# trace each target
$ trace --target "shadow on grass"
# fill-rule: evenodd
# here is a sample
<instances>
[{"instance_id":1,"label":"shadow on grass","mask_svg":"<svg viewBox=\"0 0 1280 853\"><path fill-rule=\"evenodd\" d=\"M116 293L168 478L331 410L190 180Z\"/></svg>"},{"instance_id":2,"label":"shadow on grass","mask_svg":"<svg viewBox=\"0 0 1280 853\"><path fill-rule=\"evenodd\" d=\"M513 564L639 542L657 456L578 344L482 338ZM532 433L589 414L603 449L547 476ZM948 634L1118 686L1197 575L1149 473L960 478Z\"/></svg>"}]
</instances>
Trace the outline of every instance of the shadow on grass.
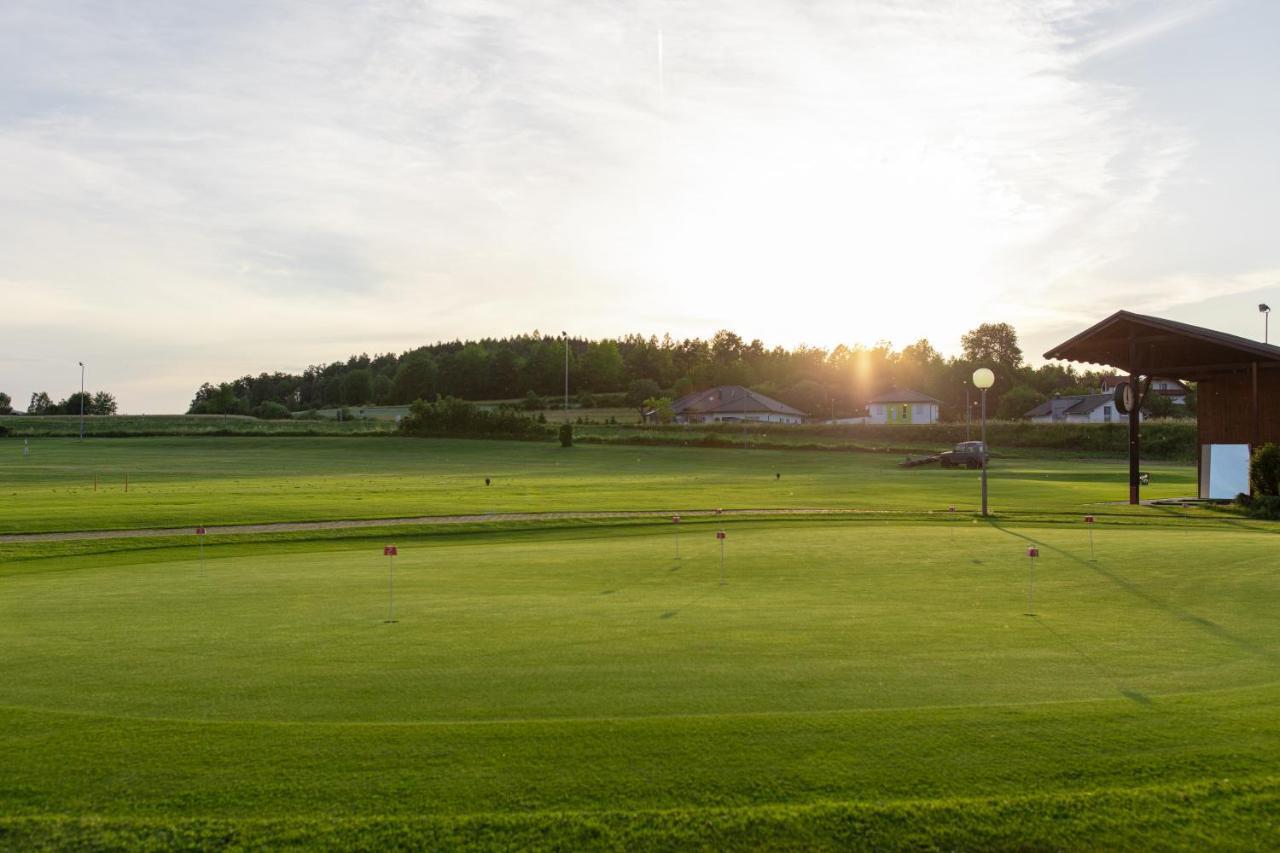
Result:
<instances>
[{"instance_id":1,"label":"shadow on grass","mask_svg":"<svg viewBox=\"0 0 1280 853\"><path fill-rule=\"evenodd\" d=\"M1056 629L1039 616L1030 617L1042 628L1069 649L1094 670L1105 680L1111 683L1120 694L1138 704L1149 707L1154 705L1153 699L1138 691L1124 686L1118 678L1070 637L1061 631Z\"/></svg>"},{"instance_id":2,"label":"shadow on grass","mask_svg":"<svg viewBox=\"0 0 1280 853\"><path fill-rule=\"evenodd\" d=\"M1053 552L1105 578L1124 591L1177 620L1197 627L1219 640L1231 644L1244 651L1273 664L1280 665L1280 655L1247 639L1240 637L1212 621L1182 609L1160 598L1117 572L1107 569L1099 562L1091 562L1055 546L1049 545L1007 528L997 520L992 519L988 523L990 527L1012 537Z\"/></svg>"}]
</instances>

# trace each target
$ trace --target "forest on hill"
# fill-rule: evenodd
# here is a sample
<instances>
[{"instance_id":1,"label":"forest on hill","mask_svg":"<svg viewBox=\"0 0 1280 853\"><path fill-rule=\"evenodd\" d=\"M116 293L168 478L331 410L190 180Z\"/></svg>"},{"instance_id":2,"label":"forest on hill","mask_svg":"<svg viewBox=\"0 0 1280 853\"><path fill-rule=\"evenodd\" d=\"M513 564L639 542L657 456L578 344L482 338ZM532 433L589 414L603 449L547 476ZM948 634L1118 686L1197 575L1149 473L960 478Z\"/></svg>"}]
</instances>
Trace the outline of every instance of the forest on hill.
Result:
<instances>
[{"instance_id":1,"label":"forest on hill","mask_svg":"<svg viewBox=\"0 0 1280 853\"><path fill-rule=\"evenodd\" d=\"M655 396L678 397L687 392L722 384L742 384L783 401L815 417L863 414L869 396L894 389L913 389L941 399L943 419L962 420L972 371L980 365L994 369L997 379L987 398L989 415L1013 419L1052 395L1097 392L1102 374L1054 364L1028 366L1013 327L1006 323L985 323L962 336L962 354L945 358L925 338L895 350L887 341L871 346L768 348L759 340L747 341L731 331L721 330L708 340L635 335L597 340L532 333L512 337L435 343L398 354L354 355L343 361L311 366L300 374L278 372L202 384L188 410L193 414L253 414L268 417L330 407L403 404L442 397L478 400L558 399L564 391L567 346L569 390L577 405L638 405ZM969 394L969 405L976 405L977 393Z\"/></svg>"}]
</instances>

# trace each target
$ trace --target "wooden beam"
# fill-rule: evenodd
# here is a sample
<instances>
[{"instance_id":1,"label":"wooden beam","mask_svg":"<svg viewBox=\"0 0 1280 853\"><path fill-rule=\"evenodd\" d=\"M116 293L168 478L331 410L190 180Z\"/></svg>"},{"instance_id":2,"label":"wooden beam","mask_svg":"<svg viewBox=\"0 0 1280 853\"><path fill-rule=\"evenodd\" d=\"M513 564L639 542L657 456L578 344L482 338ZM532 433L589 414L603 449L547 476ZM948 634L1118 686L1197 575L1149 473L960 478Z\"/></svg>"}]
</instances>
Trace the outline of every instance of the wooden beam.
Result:
<instances>
[{"instance_id":1,"label":"wooden beam","mask_svg":"<svg viewBox=\"0 0 1280 853\"><path fill-rule=\"evenodd\" d=\"M1128 413L1129 419L1128 429L1129 439L1129 503L1134 506L1140 503L1139 465L1140 441L1139 425L1140 409L1140 400L1137 369L1137 343L1131 339L1129 345L1130 358L1129 365L1129 381L1132 392L1132 405Z\"/></svg>"},{"instance_id":2,"label":"wooden beam","mask_svg":"<svg viewBox=\"0 0 1280 853\"><path fill-rule=\"evenodd\" d=\"M1251 372L1251 401L1253 420L1253 434L1252 447L1257 448L1261 442L1261 410L1259 404L1259 396L1258 363L1253 362Z\"/></svg>"}]
</instances>

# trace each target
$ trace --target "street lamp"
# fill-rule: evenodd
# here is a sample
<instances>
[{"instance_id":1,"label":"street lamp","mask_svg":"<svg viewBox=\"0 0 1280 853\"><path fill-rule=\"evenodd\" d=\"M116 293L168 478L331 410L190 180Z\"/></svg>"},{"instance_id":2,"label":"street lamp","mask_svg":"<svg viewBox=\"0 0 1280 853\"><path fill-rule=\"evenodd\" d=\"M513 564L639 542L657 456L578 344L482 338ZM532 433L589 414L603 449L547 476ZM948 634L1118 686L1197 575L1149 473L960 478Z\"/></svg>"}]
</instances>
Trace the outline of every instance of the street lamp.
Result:
<instances>
[{"instance_id":1,"label":"street lamp","mask_svg":"<svg viewBox=\"0 0 1280 853\"><path fill-rule=\"evenodd\" d=\"M1258 306L1259 312L1264 314L1264 343L1269 343L1269 314L1271 309L1267 304L1263 303Z\"/></svg>"},{"instance_id":2,"label":"street lamp","mask_svg":"<svg viewBox=\"0 0 1280 853\"><path fill-rule=\"evenodd\" d=\"M568 345L567 332L563 331L561 333L564 346L565 361L564 380L564 407L566 422L568 422L568 411L569 405L568 401L569 387L569 350Z\"/></svg>"},{"instance_id":3,"label":"street lamp","mask_svg":"<svg viewBox=\"0 0 1280 853\"><path fill-rule=\"evenodd\" d=\"M981 480L981 513L984 517L988 515L988 504L987 471L989 456L985 438L986 392L993 385L995 378L994 374L989 368L980 368L975 370L972 377L973 383L981 392L981 434L982 448L981 465L982 469Z\"/></svg>"},{"instance_id":4,"label":"street lamp","mask_svg":"<svg viewBox=\"0 0 1280 853\"><path fill-rule=\"evenodd\" d=\"M81 369L80 404L80 417L79 440L83 442L84 434L85 399L84 392L84 378L85 366L83 362L78 362Z\"/></svg>"}]
</instances>

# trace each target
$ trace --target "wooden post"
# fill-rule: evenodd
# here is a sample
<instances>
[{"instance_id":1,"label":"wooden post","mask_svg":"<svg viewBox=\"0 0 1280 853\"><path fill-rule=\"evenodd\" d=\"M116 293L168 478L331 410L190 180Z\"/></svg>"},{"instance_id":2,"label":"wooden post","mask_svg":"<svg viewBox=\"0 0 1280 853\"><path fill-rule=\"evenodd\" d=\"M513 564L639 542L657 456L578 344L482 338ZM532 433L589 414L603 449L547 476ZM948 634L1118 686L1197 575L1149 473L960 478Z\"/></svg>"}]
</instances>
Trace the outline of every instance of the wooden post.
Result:
<instances>
[{"instance_id":1,"label":"wooden post","mask_svg":"<svg viewBox=\"0 0 1280 853\"><path fill-rule=\"evenodd\" d=\"M1139 504L1139 457L1140 453L1139 422L1141 403L1141 390L1138 384L1137 355L1137 344L1131 337L1129 345L1129 382L1132 404L1128 413L1129 423L1129 504L1134 505Z\"/></svg>"},{"instance_id":2,"label":"wooden post","mask_svg":"<svg viewBox=\"0 0 1280 853\"><path fill-rule=\"evenodd\" d=\"M1258 379L1258 364L1255 360L1251 365L1252 396L1251 401L1253 419L1252 442L1252 449L1258 447L1261 443L1261 427L1260 423L1261 411L1259 404Z\"/></svg>"}]
</instances>

